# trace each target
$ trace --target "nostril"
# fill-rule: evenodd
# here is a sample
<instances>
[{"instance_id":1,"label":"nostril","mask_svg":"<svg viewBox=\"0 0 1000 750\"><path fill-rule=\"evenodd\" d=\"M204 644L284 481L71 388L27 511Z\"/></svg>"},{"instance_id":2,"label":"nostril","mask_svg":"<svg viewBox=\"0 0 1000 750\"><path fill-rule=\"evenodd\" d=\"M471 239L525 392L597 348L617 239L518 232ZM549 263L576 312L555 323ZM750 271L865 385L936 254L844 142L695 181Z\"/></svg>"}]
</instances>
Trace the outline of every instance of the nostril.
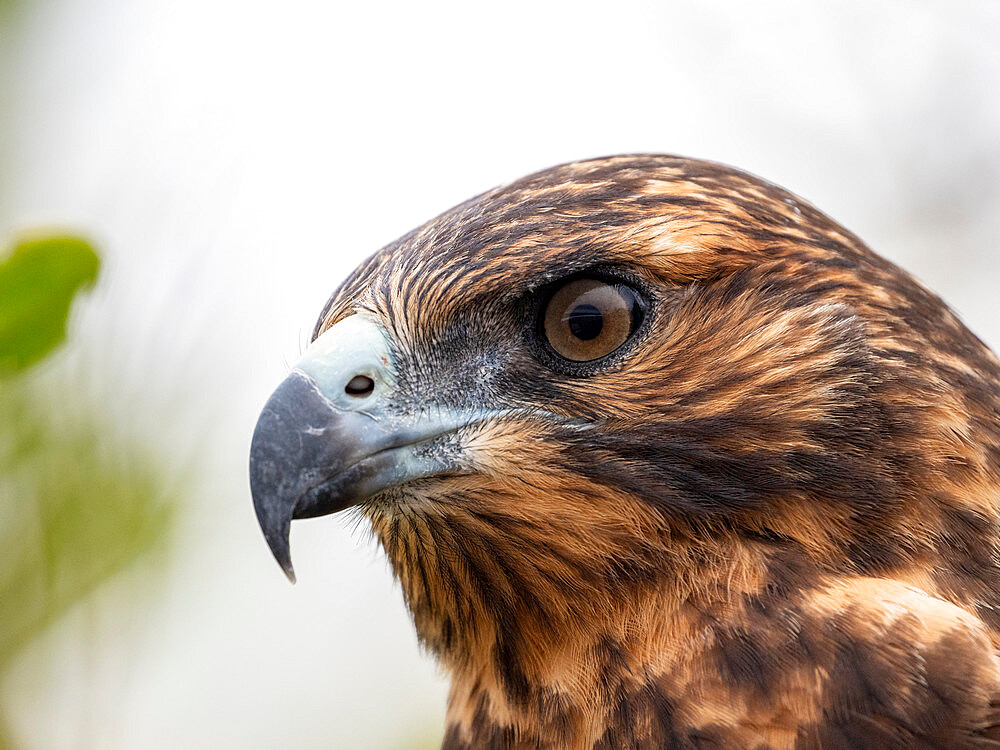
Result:
<instances>
[{"instance_id":1,"label":"nostril","mask_svg":"<svg viewBox=\"0 0 1000 750\"><path fill-rule=\"evenodd\" d=\"M371 394L374 388L374 380L368 376L360 375L356 375L349 381L345 387L345 392L349 395L357 397L363 397Z\"/></svg>"}]
</instances>

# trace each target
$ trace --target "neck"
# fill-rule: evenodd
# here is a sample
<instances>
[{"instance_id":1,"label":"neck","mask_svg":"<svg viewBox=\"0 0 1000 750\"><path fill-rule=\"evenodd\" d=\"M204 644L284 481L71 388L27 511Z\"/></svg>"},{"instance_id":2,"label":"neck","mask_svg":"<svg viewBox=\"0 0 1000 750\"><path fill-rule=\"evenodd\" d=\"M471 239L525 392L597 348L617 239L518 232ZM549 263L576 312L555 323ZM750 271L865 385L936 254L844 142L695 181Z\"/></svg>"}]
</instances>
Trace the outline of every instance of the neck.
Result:
<instances>
[{"instance_id":1,"label":"neck","mask_svg":"<svg viewBox=\"0 0 1000 750\"><path fill-rule=\"evenodd\" d=\"M372 514L373 525L399 579L420 639L452 677L446 747L590 748L624 719L613 714L621 710L630 722L642 721L640 714L658 715L657 702L671 699L658 678L679 673L705 654L706 633L727 619L739 597L760 591L768 582L766 554L750 543L695 547L675 538L652 546L649 539L630 552L617 548L603 560L600 551L568 542L576 537L542 532L527 519L474 510L467 501L450 508L447 499L435 498L433 509L396 507L391 514Z\"/></svg>"}]
</instances>

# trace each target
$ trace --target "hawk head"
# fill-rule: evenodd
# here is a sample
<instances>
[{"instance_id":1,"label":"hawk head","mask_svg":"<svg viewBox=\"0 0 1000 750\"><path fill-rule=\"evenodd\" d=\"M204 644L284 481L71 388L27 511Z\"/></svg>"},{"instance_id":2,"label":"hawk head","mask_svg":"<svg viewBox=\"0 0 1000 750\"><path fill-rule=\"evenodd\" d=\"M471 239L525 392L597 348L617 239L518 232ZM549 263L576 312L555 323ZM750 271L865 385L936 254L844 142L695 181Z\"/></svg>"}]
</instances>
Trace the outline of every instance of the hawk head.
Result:
<instances>
[{"instance_id":1,"label":"hawk head","mask_svg":"<svg viewBox=\"0 0 1000 750\"><path fill-rule=\"evenodd\" d=\"M452 674L518 705L558 696L602 647L661 654L680 623L679 606L720 618L744 596L792 592L823 576L885 576L924 581L939 594L973 608L1000 606L990 555L995 548L1000 474L1000 369L995 358L932 293L809 204L770 183L722 165L670 156L640 155L571 162L474 197L389 245L358 267L330 298L316 326L313 343L264 408L251 445L251 484L257 515L273 552L290 577L289 522L355 507L369 519L393 566L421 638Z\"/></svg>"}]
</instances>

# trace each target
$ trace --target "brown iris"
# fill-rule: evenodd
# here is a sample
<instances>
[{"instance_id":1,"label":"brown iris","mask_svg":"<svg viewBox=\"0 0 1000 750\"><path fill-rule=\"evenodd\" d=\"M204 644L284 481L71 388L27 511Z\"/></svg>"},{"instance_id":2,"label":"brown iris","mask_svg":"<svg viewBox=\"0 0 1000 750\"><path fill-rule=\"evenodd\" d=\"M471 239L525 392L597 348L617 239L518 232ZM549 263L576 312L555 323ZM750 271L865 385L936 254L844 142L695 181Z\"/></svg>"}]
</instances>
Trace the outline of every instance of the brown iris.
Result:
<instances>
[{"instance_id":1,"label":"brown iris","mask_svg":"<svg viewBox=\"0 0 1000 750\"><path fill-rule=\"evenodd\" d=\"M582 278L568 281L554 292L544 309L543 326L548 343L557 354L571 361L584 362L597 359L611 353L623 344L641 323L641 306L635 292L627 286L597 279Z\"/></svg>"}]
</instances>

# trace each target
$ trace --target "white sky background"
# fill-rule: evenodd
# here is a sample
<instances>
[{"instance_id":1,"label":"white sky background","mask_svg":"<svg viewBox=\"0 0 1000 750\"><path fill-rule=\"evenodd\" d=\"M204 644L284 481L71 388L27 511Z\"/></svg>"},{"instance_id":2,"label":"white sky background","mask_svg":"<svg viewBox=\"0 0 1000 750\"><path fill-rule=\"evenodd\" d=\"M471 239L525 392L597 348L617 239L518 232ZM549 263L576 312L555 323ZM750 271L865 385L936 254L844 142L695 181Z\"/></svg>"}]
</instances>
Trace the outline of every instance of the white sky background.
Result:
<instances>
[{"instance_id":1,"label":"white sky background","mask_svg":"<svg viewBox=\"0 0 1000 750\"><path fill-rule=\"evenodd\" d=\"M622 152L672 152L730 162L766 177L809 199L943 295L986 342L1000 347L1000 2L843 1L816 3L743 2L253 3L223 0L47 0L28 4L0 33L0 232L56 224L89 232L107 257L102 287L80 307L75 346L59 363L119 419L126 435L150 436L178 470L196 463L202 470L182 521L171 568L158 596L138 599L121 583L35 644L0 687L0 706L26 748L387 748L440 732L446 687L422 655L381 553L343 518L295 524L292 546L300 583L291 588L270 557L253 517L246 476L248 441L260 407L305 345L317 312L340 279L363 258L428 218L486 188L561 161Z\"/></svg>"}]
</instances>

